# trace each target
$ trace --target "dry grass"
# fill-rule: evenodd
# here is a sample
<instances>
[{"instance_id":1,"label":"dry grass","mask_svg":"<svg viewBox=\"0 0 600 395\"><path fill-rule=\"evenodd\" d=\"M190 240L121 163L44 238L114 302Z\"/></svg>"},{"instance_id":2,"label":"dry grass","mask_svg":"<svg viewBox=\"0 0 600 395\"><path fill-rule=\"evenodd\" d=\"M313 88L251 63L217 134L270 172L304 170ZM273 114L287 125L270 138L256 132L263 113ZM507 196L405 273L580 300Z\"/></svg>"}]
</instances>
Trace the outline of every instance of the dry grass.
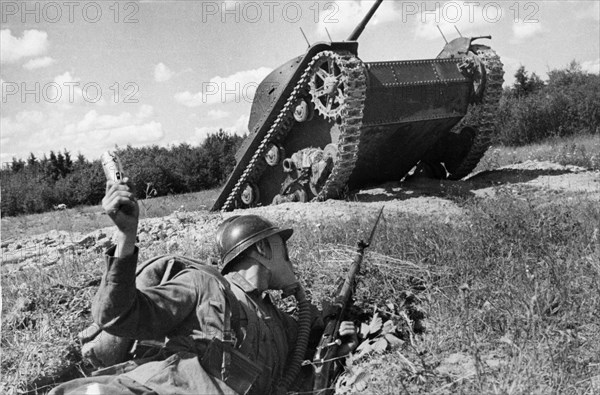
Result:
<instances>
[{"instance_id":1,"label":"dry grass","mask_svg":"<svg viewBox=\"0 0 600 395\"><path fill-rule=\"evenodd\" d=\"M600 392L600 209L597 197L565 193L544 195L527 188L522 194L500 193L489 199L470 198L459 202L467 215L461 223L425 219L421 216L403 213L385 213L366 261L357 290L355 319L368 321L375 309L395 323L403 343L353 359L339 392L455 394L527 394L532 393L591 394ZM80 363L76 333L89 322L89 303L103 268L96 253L81 251L63 256L51 269L40 267L2 275L2 372L1 393L44 393L52 383L85 374L88 368ZM335 289L337 280L347 268L358 236L365 237L373 218L338 219L318 226L308 225L301 219L285 224L296 228L291 247L300 277L310 296L316 301L329 297ZM188 199L189 204L208 205L210 200L195 196L173 198L164 208L148 208L163 216L183 204L181 199ZM190 239L184 249L204 258L214 253ZM166 241L154 243L145 255L164 251ZM95 226L93 221L86 224L56 224L73 230ZM499 158L505 157L506 148L501 148ZM25 225L38 221L21 219ZM25 235L33 230L23 229Z\"/></svg>"},{"instance_id":2,"label":"dry grass","mask_svg":"<svg viewBox=\"0 0 600 395\"><path fill-rule=\"evenodd\" d=\"M504 195L491 200L463 202L471 214L468 224L462 227L405 221L390 233L400 236L397 245L387 245L392 255L403 253L413 255L433 269L426 280L427 290L422 295L428 314L427 332L411 345L400 350L411 363L403 364L403 358L392 352L359 363L378 373L372 375L371 393L399 393L390 389L404 389L404 393L521 393L591 394L600 391L600 340L597 335L600 325L600 242L599 237L600 211L597 202L572 196L564 197L531 197L526 202ZM374 280L384 285L387 273Z\"/></svg>"},{"instance_id":3,"label":"dry grass","mask_svg":"<svg viewBox=\"0 0 600 395\"><path fill-rule=\"evenodd\" d=\"M26 237L54 230L82 233L88 233L101 228L112 226L110 219L104 214L101 205L96 206L76 207L61 211L57 211L13 217L3 217L1 221L2 239L4 241ZM204 211L210 208L217 195L218 189L180 195L172 195L148 199L140 200L140 218L154 218L166 216L178 210L191 211Z\"/></svg>"},{"instance_id":4,"label":"dry grass","mask_svg":"<svg viewBox=\"0 0 600 395\"><path fill-rule=\"evenodd\" d=\"M564 165L573 165L582 167L591 170L600 170L600 135L596 134L590 135L580 135L563 138L553 138L541 143L526 146L516 147L506 147L502 146L494 147L487 152L475 171L493 170L507 165L524 162L530 160L547 161Z\"/></svg>"}]
</instances>

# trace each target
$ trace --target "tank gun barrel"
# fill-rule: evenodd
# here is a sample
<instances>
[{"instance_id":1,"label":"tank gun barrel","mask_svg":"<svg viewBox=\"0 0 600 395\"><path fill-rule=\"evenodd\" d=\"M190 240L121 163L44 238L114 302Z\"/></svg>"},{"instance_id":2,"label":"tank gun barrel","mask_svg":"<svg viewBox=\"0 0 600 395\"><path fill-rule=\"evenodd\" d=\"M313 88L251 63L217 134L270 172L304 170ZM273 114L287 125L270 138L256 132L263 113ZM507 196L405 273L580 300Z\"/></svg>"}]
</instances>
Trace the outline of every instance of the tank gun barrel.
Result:
<instances>
[{"instance_id":1,"label":"tank gun barrel","mask_svg":"<svg viewBox=\"0 0 600 395\"><path fill-rule=\"evenodd\" d=\"M377 0L375 4L371 8L367 14L360 23L351 34L346 41L356 41L362 33L368 23L379 7L384 0Z\"/></svg>"}]
</instances>

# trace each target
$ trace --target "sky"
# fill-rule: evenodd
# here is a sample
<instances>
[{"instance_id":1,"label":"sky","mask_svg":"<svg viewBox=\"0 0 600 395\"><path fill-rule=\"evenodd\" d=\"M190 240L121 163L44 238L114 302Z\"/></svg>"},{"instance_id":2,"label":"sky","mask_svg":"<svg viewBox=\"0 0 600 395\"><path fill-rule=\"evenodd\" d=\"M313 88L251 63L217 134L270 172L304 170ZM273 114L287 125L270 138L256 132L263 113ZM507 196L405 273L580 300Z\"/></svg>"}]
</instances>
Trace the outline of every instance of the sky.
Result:
<instances>
[{"instance_id":1,"label":"sky","mask_svg":"<svg viewBox=\"0 0 600 395\"><path fill-rule=\"evenodd\" d=\"M328 31L334 41L343 41L372 5L372 1L58 1L1 1L0 77L2 86L0 137L0 161L3 165L15 158L26 159L31 152L36 156L66 150L74 156L80 153L90 160L97 159L106 150L118 146L197 144L220 128L239 134L245 133L255 88L267 74L288 60L305 53L307 46L302 30L310 42L329 41ZM492 35L492 40L479 40L496 50L505 65L505 84L514 83L514 73L520 65L546 79L549 70L567 66L574 59L588 72L600 73L600 1L396 1L386 0L360 38L358 55L365 62L435 58L445 44L437 25L449 41L458 36L455 26L464 36Z\"/></svg>"}]
</instances>

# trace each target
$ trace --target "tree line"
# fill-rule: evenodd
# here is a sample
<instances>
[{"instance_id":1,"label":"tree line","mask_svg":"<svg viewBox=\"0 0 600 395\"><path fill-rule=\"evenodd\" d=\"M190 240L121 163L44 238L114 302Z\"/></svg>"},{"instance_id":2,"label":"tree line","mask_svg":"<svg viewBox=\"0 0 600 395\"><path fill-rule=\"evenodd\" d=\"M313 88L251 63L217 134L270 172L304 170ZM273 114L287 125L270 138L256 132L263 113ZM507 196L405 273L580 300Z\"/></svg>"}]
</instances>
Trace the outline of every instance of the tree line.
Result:
<instances>
[{"instance_id":1,"label":"tree line","mask_svg":"<svg viewBox=\"0 0 600 395\"><path fill-rule=\"evenodd\" d=\"M492 145L517 146L539 142L545 139L580 134L600 134L600 75L585 72L577 62L572 62L569 66L548 72L548 81L543 80L534 73L529 73L521 66L514 75L514 83L505 89L496 115L496 131ZM193 192L217 187L225 181L235 165L235 154L244 137L220 131L210 135L198 146L182 144L168 148L153 146L137 148L129 146L117 150L128 176L132 179L138 198ZM80 153L74 161L68 150L37 158L32 153L27 160L14 159L8 168L1 170L1 216L10 216L47 211L60 204L65 204L69 207L80 205L94 205L100 202L104 193L105 177L99 160L89 161Z\"/></svg>"},{"instance_id":2,"label":"tree line","mask_svg":"<svg viewBox=\"0 0 600 395\"><path fill-rule=\"evenodd\" d=\"M237 135L220 130L211 134L198 146L183 144L166 148L157 146L115 148L123 165L125 173L132 181L137 197L141 199L150 197L193 192L217 187L226 181L235 164L235 154L244 138ZM71 207L82 205L95 205L100 203L104 194L106 179L99 159L90 161L80 153L74 161L71 153L66 150L62 152L52 152L38 159L33 153L25 160L14 158L8 167L1 169L1 214L5 216L45 212L61 204Z\"/></svg>"},{"instance_id":3,"label":"tree line","mask_svg":"<svg viewBox=\"0 0 600 395\"><path fill-rule=\"evenodd\" d=\"M513 85L505 90L500 103L496 121L497 129L494 144L509 146L517 146L530 144L542 141L550 138L570 136L580 134L600 134L600 75L583 71L580 64L574 61L564 68L549 71L547 81L543 81L534 73L529 74L522 65L515 74L515 81Z\"/></svg>"}]
</instances>

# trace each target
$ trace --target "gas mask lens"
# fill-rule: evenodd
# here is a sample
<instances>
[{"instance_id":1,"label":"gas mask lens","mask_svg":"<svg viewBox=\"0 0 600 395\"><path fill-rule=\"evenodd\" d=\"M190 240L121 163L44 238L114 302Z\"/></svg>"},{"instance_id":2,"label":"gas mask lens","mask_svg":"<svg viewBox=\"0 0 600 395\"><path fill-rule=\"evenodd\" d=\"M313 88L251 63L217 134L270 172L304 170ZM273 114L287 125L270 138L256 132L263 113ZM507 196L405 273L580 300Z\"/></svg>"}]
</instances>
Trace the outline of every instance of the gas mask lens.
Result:
<instances>
[{"instance_id":1,"label":"gas mask lens","mask_svg":"<svg viewBox=\"0 0 600 395\"><path fill-rule=\"evenodd\" d=\"M256 249L259 254L264 258L268 260L271 260L273 256L270 243L269 243L268 239L264 239L259 241L256 243Z\"/></svg>"},{"instance_id":2,"label":"gas mask lens","mask_svg":"<svg viewBox=\"0 0 600 395\"><path fill-rule=\"evenodd\" d=\"M256 249L260 256L267 260L272 260L276 261L280 260L289 261L288 250L286 244L283 240L279 235L275 235L265 239L261 240L256 243Z\"/></svg>"}]
</instances>

